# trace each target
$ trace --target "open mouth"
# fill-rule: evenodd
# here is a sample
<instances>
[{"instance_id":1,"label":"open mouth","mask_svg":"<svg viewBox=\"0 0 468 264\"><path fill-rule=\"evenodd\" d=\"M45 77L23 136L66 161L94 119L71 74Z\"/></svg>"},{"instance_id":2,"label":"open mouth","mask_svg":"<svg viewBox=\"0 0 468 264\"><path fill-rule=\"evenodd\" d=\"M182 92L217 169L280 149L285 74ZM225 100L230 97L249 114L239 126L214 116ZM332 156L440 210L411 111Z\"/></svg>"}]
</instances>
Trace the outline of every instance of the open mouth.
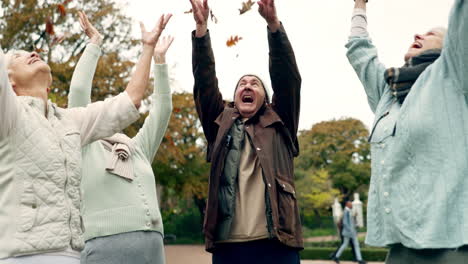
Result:
<instances>
[{"instance_id":1,"label":"open mouth","mask_svg":"<svg viewBox=\"0 0 468 264\"><path fill-rule=\"evenodd\" d=\"M245 103L253 103L254 99L251 95L245 95L243 96L242 97L242 102Z\"/></svg>"},{"instance_id":2,"label":"open mouth","mask_svg":"<svg viewBox=\"0 0 468 264\"><path fill-rule=\"evenodd\" d=\"M423 47L423 45L418 42L414 42L411 47L412 48L419 49Z\"/></svg>"}]
</instances>

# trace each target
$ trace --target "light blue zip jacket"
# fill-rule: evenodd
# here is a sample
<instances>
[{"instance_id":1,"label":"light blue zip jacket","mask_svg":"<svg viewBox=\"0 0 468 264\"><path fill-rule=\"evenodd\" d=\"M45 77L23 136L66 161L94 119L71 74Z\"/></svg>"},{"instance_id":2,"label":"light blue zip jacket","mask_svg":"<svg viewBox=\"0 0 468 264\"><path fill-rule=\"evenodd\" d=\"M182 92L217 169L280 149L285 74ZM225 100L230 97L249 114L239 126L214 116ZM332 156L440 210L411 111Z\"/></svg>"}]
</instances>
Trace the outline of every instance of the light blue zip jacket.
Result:
<instances>
[{"instance_id":1,"label":"light blue zip jacket","mask_svg":"<svg viewBox=\"0 0 468 264\"><path fill-rule=\"evenodd\" d=\"M468 108L467 103L468 81L468 2L464 0L456 0L452 11L441 57L425 70L418 79L402 105L396 102L384 78L385 66L379 62L376 49L365 31L361 34L352 34L346 47L348 59L358 75L365 89L370 107L375 114L374 131L371 140L372 172L367 211L368 230L366 243L375 246L387 246L398 242L409 248L454 248L468 244ZM365 19L365 14L354 14L360 16Z\"/></svg>"}]
</instances>

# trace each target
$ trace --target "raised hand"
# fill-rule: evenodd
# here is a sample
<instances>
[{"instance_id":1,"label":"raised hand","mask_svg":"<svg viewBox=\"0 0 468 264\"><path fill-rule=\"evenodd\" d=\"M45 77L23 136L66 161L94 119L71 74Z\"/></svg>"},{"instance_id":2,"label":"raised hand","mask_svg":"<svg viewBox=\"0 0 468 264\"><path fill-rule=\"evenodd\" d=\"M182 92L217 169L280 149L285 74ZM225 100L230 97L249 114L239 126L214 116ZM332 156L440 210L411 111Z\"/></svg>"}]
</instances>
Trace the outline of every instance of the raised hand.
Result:
<instances>
[{"instance_id":1,"label":"raised hand","mask_svg":"<svg viewBox=\"0 0 468 264\"><path fill-rule=\"evenodd\" d=\"M95 27L91 24L86 15L83 11L78 11L79 19L79 20L81 27L85 33L90 39L90 43L96 44L97 45L101 45L102 41L103 41L103 37Z\"/></svg>"},{"instance_id":2,"label":"raised hand","mask_svg":"<svg viewBox=\"0 0 468 264\"><path fill-rule=\"evenodd\" d=\"M278 19L274 0L261 0L256 3L259 5L259 10L258 8L259 13L266 21L269 27L272 32L276 32L280 25L279 19Z\"/></svg>"},{"instance_id":3,"label":"raised hand","mask_svg":"<svg viewBox=\"0 0 468 264\"><path fill-rule=\"evenodd\" d=\"M161 16L156 23L156 25L152 30L148 32L142 22L140 22L140 26L142 34L142 41L144 46L149 46L153 49L156 45L161 34L172 16L172 14L167 14L165 15L161 15Z\"/></svg>"},{"instance_id":4,"label":"raised hand","mask_svg":"<svg viewBox=\"0 0 468 264\"><path fill-rule=\"evenodd\" d=\"M156 45L156 46L154 50L154 56L153 56L155 64L164 64L166 63L165 56L167 51L171 45L174 39L174 37L172 36L165 36L161 38L160 38Z\"/></svg>"},{"instance_id":5,"label":"raised hand","mask_svg":"<svg viewBox=\"0 0 468 264\"><path fill-rule=\"evenodd\" d=\"M209 11L208 0L190 0L190 2L192 6L192 10L195 22L196 22L196 35L197 37L201 37L205 35L207 31L207 24L209 13Z\"/></svg>"}]
</instances>

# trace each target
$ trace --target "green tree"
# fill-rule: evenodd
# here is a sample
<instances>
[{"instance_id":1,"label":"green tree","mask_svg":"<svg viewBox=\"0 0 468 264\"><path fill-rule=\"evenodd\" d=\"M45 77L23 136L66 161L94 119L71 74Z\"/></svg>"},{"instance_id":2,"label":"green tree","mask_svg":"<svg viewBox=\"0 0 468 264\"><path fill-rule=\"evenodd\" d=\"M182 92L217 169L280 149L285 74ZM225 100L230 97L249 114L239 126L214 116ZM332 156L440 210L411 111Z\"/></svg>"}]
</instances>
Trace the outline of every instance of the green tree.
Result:
<instances>
[{"instance_id":1,"label":"green tree","mask_svg":"<svg viewBox=\"0 0 468 264\"><path fill-rule=\"evenodd\" d=\"M306 217L314 216L317 223L321 224L321 216L325 214L329 210L330 206L333 202L334 198L340 195L340 191L332 187L332 183L328 171L324 169L317 169L319 170L309 169L305 171L299 169L295 171L298 178L296 182L299 204L302 214Z\"/></svg>"},{"instance_id":2,"label":"green tree","mask_svg":"<svg viewBox=\"0 0 468 264\"><path fill-rule=\"evenodd\" d=\"M306 171L316 171L324 169L329 173L333 188L338 189L343 197L347 199L351 198L353 192L359 191L365 199L368 186L370 179L370 149L367 140L369 132L363 123L359 120L351 118L327 121L316 124L309 130L301 131L299 139L301 150L301 154L296 160L296 169Z\"/></svg>"}]
</instances>

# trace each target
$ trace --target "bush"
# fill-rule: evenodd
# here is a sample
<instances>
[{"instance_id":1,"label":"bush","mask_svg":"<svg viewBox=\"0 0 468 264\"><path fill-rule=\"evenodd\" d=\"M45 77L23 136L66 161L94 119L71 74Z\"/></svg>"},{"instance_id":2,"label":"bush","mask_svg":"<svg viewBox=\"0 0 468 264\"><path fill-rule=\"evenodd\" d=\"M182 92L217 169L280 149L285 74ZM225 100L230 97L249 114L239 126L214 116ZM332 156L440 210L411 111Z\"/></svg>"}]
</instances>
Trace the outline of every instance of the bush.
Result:
<instances>
[{"instance_id":1,"label":"bush","mask_svg":"<svg viewBox=\"0 0 468 264\"><path fill-rule=\"evenodd\" d=\"M337 248L335 247L320 248L318 247L306 247L301 253L301 259L314 260L325 260L330 259L330 256L335 252ZM385 261L388 250L383 248L362 248L361 251L363 259L367 261ZM353 255L350 248L347 248L343 253L339 260L344 260L353 261L354 259Z\"/></svg>"},{"instance_id":2,"label":"bush","mask_svg":"<svg viewBox=\"0 0 468 264\"><path fill-rule=\"evenodd\" d=\"M179 212L175 210L169 211L162 211L163 222L164 226L165 240L166 244L204 244L202 229L202 220L199 210L195 207L190 207L185 210Z\"/></svg>"}]
</instances>

